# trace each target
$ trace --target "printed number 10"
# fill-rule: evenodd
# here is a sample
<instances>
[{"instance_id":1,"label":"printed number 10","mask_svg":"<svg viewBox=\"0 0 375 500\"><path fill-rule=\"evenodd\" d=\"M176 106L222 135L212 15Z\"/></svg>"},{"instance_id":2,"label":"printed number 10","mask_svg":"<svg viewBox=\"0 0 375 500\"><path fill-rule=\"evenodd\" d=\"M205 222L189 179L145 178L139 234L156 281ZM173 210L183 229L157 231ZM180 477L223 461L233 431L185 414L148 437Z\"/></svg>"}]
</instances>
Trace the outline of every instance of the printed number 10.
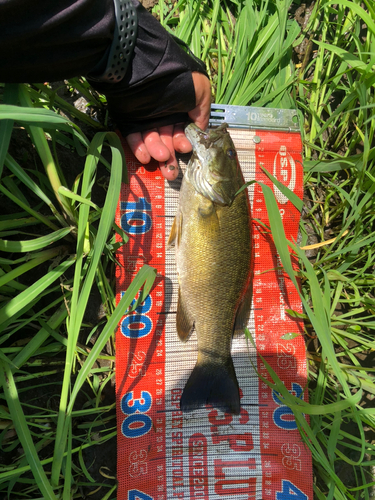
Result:
<instances>
[{"instance_id":1,"label":"printed number 10","mask_svg":"<svg viewBox=\"0 0 375 500\"><path fill-rule=\"evenodd\" d=\"M140 197L138 202L121 202L120 207L121 210L127 210L121 217L121 228L128 233L138 235L147 233L151 229L152 225L152 220L150 214L146 213L151 211L151 205L144 197Z\"/></svg>"}]
</instances>

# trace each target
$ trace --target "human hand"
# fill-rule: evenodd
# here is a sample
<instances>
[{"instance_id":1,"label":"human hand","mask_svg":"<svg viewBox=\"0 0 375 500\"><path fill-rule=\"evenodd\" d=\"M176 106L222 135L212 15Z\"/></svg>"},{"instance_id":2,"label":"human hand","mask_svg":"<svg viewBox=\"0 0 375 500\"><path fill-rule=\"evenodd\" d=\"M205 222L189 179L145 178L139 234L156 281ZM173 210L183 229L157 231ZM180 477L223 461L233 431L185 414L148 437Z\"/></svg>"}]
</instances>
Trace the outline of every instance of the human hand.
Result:
<instances>
[{"instance_id":1,"label":"human hand","mask_svg":"<svg viewBox=\"0 0 375 500\"><path fill-rule=\"evenodd\" d=\"M126 138L128 145L137 159L143 164L147 164L153 158L159 162L162 175L169 180L173 180L177 178L178 174L178 165L176 157L176 151L180 153L187 153L191 151L192 147L184 132L184 125L182 124L164 126L157 129L129 134ZM209 80L204 74L197 72L193 72L192 75L195 91L196 99L196 107L188 113L189 116L197 126L203 130L207 128L209 120L211 96L211 85Z\"/></svg>"}]
</instances>

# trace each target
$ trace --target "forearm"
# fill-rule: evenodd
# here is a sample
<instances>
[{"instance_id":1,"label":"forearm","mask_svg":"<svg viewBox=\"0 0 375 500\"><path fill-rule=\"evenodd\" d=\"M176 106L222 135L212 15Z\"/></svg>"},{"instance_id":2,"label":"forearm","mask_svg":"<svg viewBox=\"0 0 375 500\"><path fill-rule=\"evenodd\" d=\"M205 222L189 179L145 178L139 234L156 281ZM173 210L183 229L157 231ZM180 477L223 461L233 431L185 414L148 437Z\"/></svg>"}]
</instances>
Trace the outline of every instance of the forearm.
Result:
<instances>
[{"instance_id":1,"label":"forearm","mask_svg":"<svg viewBox=\"0 0 375 500\"><path fill-rule=\"evenodd\" d=\"M110 113L117 123L123 135L138 131L142 131L168 124L186 121L188 112L196 107L196 97L191 74L195 71L206 74L205 67L202 61L188 55L151 14L138 4L137 8L138 30L134 53L127 72L122 81L116 84L111 84L103 82L92 82L95 88L107 96Z\"/></svg>"}]
</instances>

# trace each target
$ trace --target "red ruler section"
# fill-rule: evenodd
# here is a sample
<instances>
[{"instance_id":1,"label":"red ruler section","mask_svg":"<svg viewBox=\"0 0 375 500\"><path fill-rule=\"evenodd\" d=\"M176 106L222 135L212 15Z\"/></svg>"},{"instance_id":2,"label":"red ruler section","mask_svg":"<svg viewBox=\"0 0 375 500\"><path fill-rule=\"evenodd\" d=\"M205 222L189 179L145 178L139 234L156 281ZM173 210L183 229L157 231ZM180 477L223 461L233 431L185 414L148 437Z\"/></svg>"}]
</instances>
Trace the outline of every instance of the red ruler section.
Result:
<instances>
[{"instance_id":1,"label":"red ruler section","mask_svg":"<svg viewBox=\"0 0 375 500\"><path fill-rule=\"evenodd\" d=\"M130 243L120 249L117 273L118 300L127 288L138 270L145 262L158 270L156 283L148 298L134 313L124 316L117 333L116 375L118 431L118 500L170 500L174 499L229 500L259 499L296 500L312 499L312 474L311 457L302 442L292 413L258 377L255 368L267 379L269 375L257 352L265 358L289 390L299 397L306 399L306 361L301 322L288 316L285 309L302 310L298 294L282 270L271 236L256 219L268 224L267 212L260 187L254 184L249 191L253 212L254 290L252 311L248 327L256 341L257 351L250 346L244 335L233 339L232 354L242 396L240 416L226 414L210 406L184 415L179 408L180 396L197 358L195 334L185 345L179 342L175 328L175 317L178 287L173 252L165 247L177 205L181 176L173 183L165 182L155 165L144 169L125 148L131 185L123 187L116 221L130 236ZM293 205L274 187L263 171L262 166L302 198L302 174L301 141L299 133L230 129L246 181L255 179L271 186L275 193L287 238L296 239L300 215Z\"/></svg>"},{"instance_id":2,"label":"red ruler section","mask_svg":"<svg viewBox=\"0 0 375 500\"><path fill-rule=\"evenodd\" d=\"M129 235L129 242L125 250L118 253L117 257L120 265L116 268L117 302L145 262L158 270L155 285L147 298L132 314L124 316L117 331L116 368L118 443L118 475L119 481L118 498L130 500L149 499L154 497L141 493L139 483L147 480L147 491L165 491L165 462L164 458L165 426L164 382L165 362L165 324L163 312L164 294L165 231L164 216L164 180L156 168L149 170L138 164L128 151L126 151L127 162L130 184L122 186L118 212L118 223Z\"/></svg>"},{"instance_id":3,"label":"red ruler section","mask_svg":"<svg viewBox=\"0 0 375 500\"><path fill-rule=\"evenodd\" d=\"M257 349L275 371L291 393L306 400L306 371L305 350L302 321L292 318L286 312L286 308L302 313L302 306L298 295L291 281L283 271L280 260L269 232L254 220L254 263L253 302L255 322L255 333ZM286 406L282 404L276 393L270 390L266 384L261 382L259 396L261 407L260 427L263 479L263 498L282 500L300 500L311 498L312 473L310 457L301 440L292 411ZM263 170L264 168L301 198L303 197L303 176L301 152L302 148L300 135L296 133L257 131L255 137L256 145L256 179L272 187L278 204L286 236L290 240L297 239L300 213L270 181ZM254 185L253 216L269 226L267 211L260 186ZM269 378L267 371L261 359L258 357L258 370L263 377Z\"/></svg>"}]
</instances>

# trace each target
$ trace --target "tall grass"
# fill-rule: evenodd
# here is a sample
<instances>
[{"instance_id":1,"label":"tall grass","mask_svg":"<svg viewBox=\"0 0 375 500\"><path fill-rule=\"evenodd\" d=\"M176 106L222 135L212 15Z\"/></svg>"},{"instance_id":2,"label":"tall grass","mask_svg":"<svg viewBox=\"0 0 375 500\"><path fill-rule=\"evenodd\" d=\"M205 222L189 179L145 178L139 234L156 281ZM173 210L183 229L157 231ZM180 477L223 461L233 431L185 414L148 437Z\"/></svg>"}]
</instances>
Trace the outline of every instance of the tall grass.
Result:
<instances>
[{"instance_id":1,"label":"tall grass","mask_svg":"<svg viewBox=\"0 0 375 500\"><path fill-rule=\"evenodd\" d=\"M288 108L294 107L290 92L292 83L296 80L291 61L293 45L297 41L301 31L298 22L288 17L288 11L293 2L289 0L263 1L249 0L241 2L223 0L210 2L178 0L167 15L162 15L166 5L160 0L155 12L164 26L188 44L195 55L206 62L207 69L214 86L214 103L262 106Z\"/></svg>"},{"instance_id":2,"label":"tall grass","mask_svg":"<svg viewBox=\"0 0 375 500\"><path fill-rule=\"evenodd\" d=\"M122 180L126 180L124 156L119 138L112 132L97 132L90 141L80 128L53 108L56 102L48 88L40 87L39 91L28 85L5 85L0 108L1 165L3 169L0 187L2 205L8 213L0 219L0 278L1 292L0 325L1 334L0 380L3 387L2 424L1 442L3 453L19 446L23 450L18 461L0 469L0 491L5 495L65 499L80 498L79 485L87 483L113 492L113 483L95 484L82 458L82 449L102 443L115 435L113 406L101 406L101 395L105 386L114 377L114 352L102 351L112 337L118 323L141 288L140 301L149 293L156 271L146 265L142 268L116 308L114 292L107 282L108 266L118 245L114 243L114 230L122 236L122 246L128 239L127 235L113 223ZM22 382L52 377L56 373L63 374L53 382L61 387L58 406L50 409L22 404ZM92 348L80 343L83 328L88 326L85 313L94 284L99 291L105 310L99 333ZM41 166L23 168L9 152L9 144L16 127L25 128L36 150ZM86 159L72 186L67 185L59 165L56 142ZM93 202L92 195L99 162L108 167L108 185L102 209ZM92 392L80 411L75 411L75 402L85 384ZM76 425L77 418L88 418L84 434ZM107 362L107 368L92 368L99 359ZM111 161L106 160L102 154L103 147L111 152ZM52 454L47 460L40 459L49 449ZM53 370L44 369L42 364L58 367ZM90 337L99 326L92 324ZM40 278L34 279L31 272L36 270ZM94 439L95 427L101 429ZM29 480L28 472L32 473L34 481ZM19 490L22 484L28 485L25 490Z\"/></svg>"},{"instance_id":3,"label":"tall grass","mask_svg":"<svg viewBox=\"0 0 375 500\"><path fill-rule=\"evenodd\" d=\"M301 2L286 0L178 0L170 5L160 1L153 10L165 27L187 42L195 55L204 59L214 86L213 100L220 103L299 109L305 157L305 194L300 243L288 242L283 234L275 201L270 191L264 188L273 236L284 268L296 285L289 254L291 248L299 257L300 296L303 303L309 366L309 405L289 394L269 367L273 387L294 412L303 439L312 451L315 473L314 488L316 499L369 499L373 497L375 457L373 436L375 383L373 361L374 343L374 201L375 181L374 158L375 11L372 0L316 0L303 27L293 17ZM14 462L0 467L0 493L15 498L82 498L82 491L99 491L103 498L114 498L115 483L104 472L102 481L96 482L84 457L84 451L115 436L114 406L101 404L103 393L113 377L114 352L110 340L118 320L143 286L143 298L152 284L155 272L146 266L139 273L116 309L113 291L107 280L115 248L113 230L121 234L125 245L127 237L112 221L123 169L122 149L115 135L104 131L99 123L72 107L51 87L43 85L25 86L1 86L0 125L0 196L7 213L0 214L0 344L0 377L4 390L0 407L0 442L3 453L21 449ZM37 159L23 164L10 153L10 138L24 128L34 145ZM32 391L38 380L60 385L57 404L44 406L25 398L25 391ZM99 326L90 324L83 314L95 283L106 308ZM59 158L60 147L83 159L82 170L68 186ZM91 196L100 163L109 169L108 191L102 209ZM102 99L94 94L83 80L70 81L69 89L77 88L92 103L102 108ZM306 47L302 60L297 62L294 49L304 41ZM94 346L86 344L81 332L85 331L86 338L97 335ZM78 124L93 132L88 138ZM309 426L304 415L310 414Z\"/></svg>"}]
</instances>

